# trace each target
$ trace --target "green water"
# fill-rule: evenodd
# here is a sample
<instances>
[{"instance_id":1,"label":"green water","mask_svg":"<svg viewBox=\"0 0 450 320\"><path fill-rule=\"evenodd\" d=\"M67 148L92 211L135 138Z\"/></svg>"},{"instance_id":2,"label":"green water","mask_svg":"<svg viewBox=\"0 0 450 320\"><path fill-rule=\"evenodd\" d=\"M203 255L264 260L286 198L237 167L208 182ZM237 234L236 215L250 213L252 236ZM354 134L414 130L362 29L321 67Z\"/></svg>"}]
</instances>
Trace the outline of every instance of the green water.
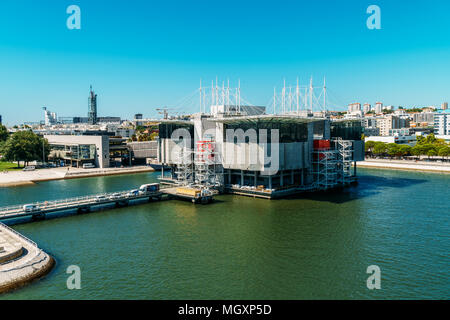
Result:
<instances>
[{"instance_id":1,"label":"green water","mask_svg":"<svg viewBox=\"0 0 450 320\"><path fill-rule=\"evenodd\" d=\"M13 292L0 296L0 299L318 299L400 299L421 298L448 299L450 290L450 241L449 237L450 175L380 170L359 169L360 184L338 193L309 195L298 198L272 201L225 195L217 197L217 201L209 205L194 205L188 202L174 201L157 202L81 215L74 214L38 222L13 225L15 229L34 240L57 260L57 267L45 278ZM156 181L156 173L103 177L45 182L32 186L0 189L0 204L7 205L133 188L141 184ZM366 268L374 264L381 268L381 290L368 290L366 286ZM78 265L81 269L81 290L68 290L66 285L68 265Z\"/></svg>"}]
</instances>

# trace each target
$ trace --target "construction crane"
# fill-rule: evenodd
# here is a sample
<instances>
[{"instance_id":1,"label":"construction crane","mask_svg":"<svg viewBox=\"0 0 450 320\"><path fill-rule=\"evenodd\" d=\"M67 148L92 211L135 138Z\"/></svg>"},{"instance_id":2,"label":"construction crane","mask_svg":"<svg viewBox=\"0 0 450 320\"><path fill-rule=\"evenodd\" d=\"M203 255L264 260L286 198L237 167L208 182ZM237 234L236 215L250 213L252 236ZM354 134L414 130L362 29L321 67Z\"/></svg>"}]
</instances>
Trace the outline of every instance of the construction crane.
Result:
<instances>
[{"instance_id":1,"label":"construction crane","mask_svg":"<svg viewBox=\"0 0 450 320\"><path fill-rule=\"evenodd\" d=\"M163 108L159 108L155 109L157 110L159 114L163 114L163 118L166 119L168 119L168 112L170 111L174 111L175 109L165 107Z\"/></svg>"}]
</instances>

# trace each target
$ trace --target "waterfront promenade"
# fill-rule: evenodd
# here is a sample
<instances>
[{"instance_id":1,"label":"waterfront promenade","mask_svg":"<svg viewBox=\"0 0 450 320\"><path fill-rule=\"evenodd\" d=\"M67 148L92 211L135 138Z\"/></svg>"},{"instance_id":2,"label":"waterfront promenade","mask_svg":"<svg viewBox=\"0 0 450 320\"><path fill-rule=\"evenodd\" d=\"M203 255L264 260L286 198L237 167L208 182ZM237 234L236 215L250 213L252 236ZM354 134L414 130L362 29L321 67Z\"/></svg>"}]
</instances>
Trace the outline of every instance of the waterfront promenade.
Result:
<instances>
[{"instance_id":1,"label":"waterfront promenade","mask_svg":"<svg viewBox=\"0 0 450 320\"><path fill-rule=\"evenodd\" d=\"M0 222L0 293L6 292L29 282L44 275L50 271L54 264L54 259L38 247L36 243L13 230Z\"/></svg>"},{"instance_id":2,"label":"waterfront promenade","mask_svg":"<svg viewBox=\"0 0 450 320\"><path fill-rule=\"evenodd\" d=\"M420 171L431 172L450 173L450 163L443 163L422 161L400 160L378 159L366 159L365 161L356 163L358 167L377 168L383 169L406 170Z\"/></svg>"},{"instance_id":3,"label":"waterfront promenade","mask_svg":"<svg viewBox=\"0 0 450 320\"><path fill-rule=\"evenodd\" d=\"M96 168L91 169L73 168L68 169L67 167L44 169L38 169L34 171L16 171L0 172L0 187L5 187L25 185L29 185L40 181L44 181L79 178L88 177L101 176L122 174L126 174L146 172L151 172L155 170L148 166L134 166L136 167L116 168L106 168L102 169Z\"/></svg>"}]
</instances>

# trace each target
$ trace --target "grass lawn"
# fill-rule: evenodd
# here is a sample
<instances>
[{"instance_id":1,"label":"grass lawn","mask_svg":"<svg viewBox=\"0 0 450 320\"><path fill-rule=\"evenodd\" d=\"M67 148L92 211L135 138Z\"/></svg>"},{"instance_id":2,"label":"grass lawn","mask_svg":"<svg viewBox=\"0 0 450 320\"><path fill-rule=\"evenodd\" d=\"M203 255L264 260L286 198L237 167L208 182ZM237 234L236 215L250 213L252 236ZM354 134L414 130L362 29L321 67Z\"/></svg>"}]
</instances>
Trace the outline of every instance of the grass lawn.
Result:
<instances>
[{"instance_id":1,"label":"grass lawn","mask_svg":"<svg viewBox=\"0 0 450 320\"><path fill-rule=\"evenodd\" d=\"M13 163L6 162L2 161L0 161L0 172L3 171L15 171L23 169L21 168L23 167L17 168L17 164Z\"/></svg>"}]
</instances>

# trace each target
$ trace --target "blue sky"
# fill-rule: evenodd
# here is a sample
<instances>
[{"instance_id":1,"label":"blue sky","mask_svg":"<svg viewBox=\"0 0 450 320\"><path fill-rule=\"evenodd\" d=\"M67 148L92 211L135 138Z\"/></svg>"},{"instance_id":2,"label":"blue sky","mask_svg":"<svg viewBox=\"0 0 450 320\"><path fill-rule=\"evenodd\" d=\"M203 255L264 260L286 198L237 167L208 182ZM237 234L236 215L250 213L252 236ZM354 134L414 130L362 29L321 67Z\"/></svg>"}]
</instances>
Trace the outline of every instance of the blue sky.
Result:
<instances>
[{"instance_id":1,"label":"blue sky","mask_svg":"<svg viewBox=\"0 0 450 320\"><path fill-rule=\"evenodd\" d=\"M408 106L437 105L450 100L450 2L444 0L376 1L355 0L275 1L201 1L21 0L1 0L0 5L0 113L7 124L43 120L42 106L46 106L60 116L86 116L89 85L93 85L99 96L99 116L116 115L127 119L139 111L147 117L157 117L155 108L163 106L175 107L175 102L197 89L200 77L207 84L217 77L237 82L240 77L243 96L253 104L264 105L270 100L274 86L281 87L284 78L294 84L297 76L305 84L312 75L319 85L325 75L334 102L342 106L354 101L373 103L380 100L387 104ZM81 7L81 30L68 30L66 9L71 3ZM368 30L366 8L374 3L381 8L381 30Z\"/></svg>"}]
</instances>

